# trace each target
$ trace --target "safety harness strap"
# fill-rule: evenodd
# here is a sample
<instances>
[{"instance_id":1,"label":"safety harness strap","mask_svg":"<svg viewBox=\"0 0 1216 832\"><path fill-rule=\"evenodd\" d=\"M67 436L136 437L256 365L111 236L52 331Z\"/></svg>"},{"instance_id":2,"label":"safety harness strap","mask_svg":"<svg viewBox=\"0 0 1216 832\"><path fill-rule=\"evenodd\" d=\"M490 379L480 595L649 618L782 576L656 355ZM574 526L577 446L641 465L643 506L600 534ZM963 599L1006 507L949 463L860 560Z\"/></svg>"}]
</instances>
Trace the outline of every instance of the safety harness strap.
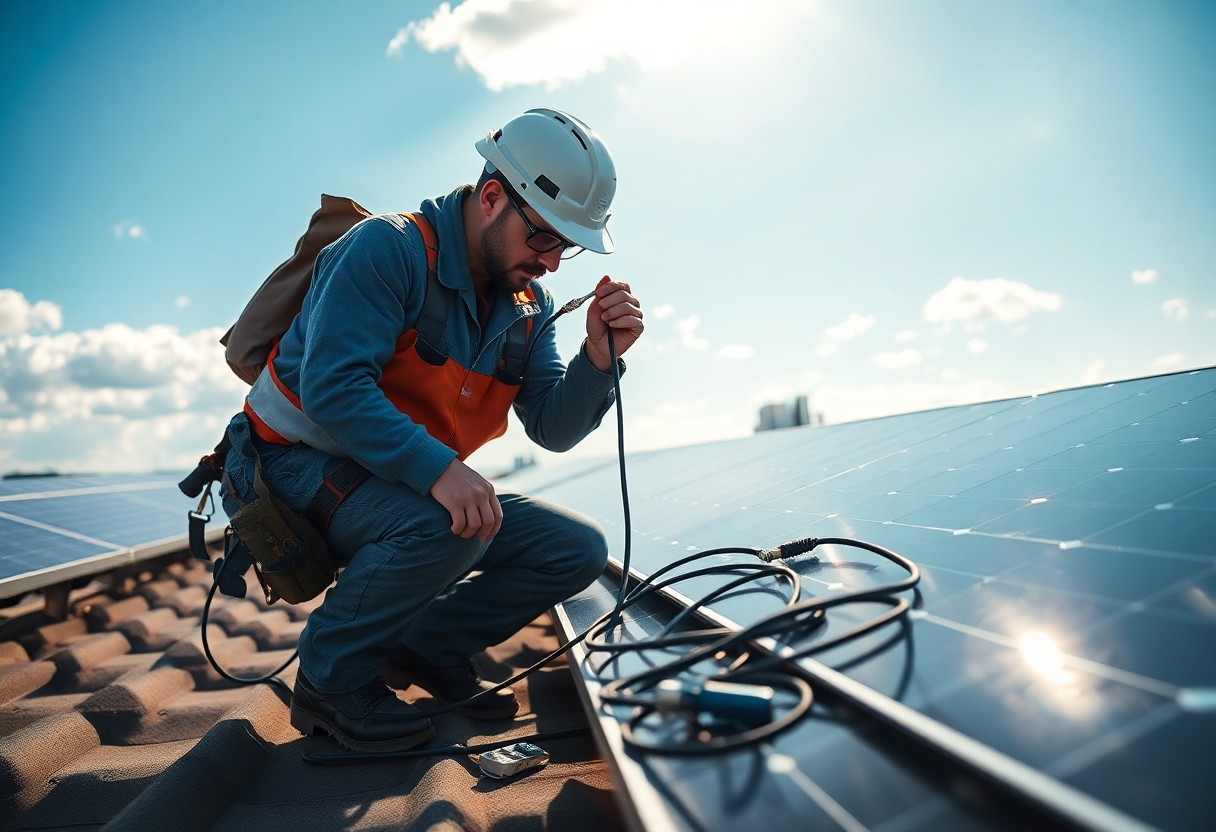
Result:
<instances>
[{"instance_id":1,"label":"safety harness strap","mask_svg":"<svg viewBox=\"0 0 1216 832\"><path fill-rule=\"evenodd\" d=\"M527 343L531 329L531 318L521 318L510 327L505 335L502 351L496 376L502 382L516 386L523 383L524 362L527 354Z\"/></svg>"},{"instance_id":2,"label":"safety harness strap","mask_svg":"<svg viewBox=\"0 0 1216 832\"><path fill-rule=\"evenodd\" d=\"M432 227L425 217L419 213L402 214L419 229L426 250L427 262L427 288L423 306L415 326L419 338L432 348L438 350L450 312L452 294L440 285L437 274L438 240Z\"/></svg>"},{"instance_id":3,"label":"safety harness strap","mask_svg":"<svg viewBox=\"0 0 1216 832\"><path fill-rule=\"evenodd\" d=\"M323 533L327 530L334 513L344 499L356 488L372 476L368 470L353 460L345 459L334 470L326 475L321 485L314 494L304 513L308 520Z\"/></svg>"}]
</instances>

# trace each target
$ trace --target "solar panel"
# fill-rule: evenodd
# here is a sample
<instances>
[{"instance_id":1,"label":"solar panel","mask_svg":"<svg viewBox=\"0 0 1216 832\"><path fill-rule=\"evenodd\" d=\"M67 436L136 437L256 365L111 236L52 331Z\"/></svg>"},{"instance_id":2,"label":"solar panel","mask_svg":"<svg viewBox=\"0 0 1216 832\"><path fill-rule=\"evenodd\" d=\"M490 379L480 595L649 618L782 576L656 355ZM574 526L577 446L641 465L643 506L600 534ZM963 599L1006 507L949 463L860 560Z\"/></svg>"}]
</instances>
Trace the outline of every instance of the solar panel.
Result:
<instances>
[{"instance_id":1,"label":"solar panel","mask_svg":"<svg viewBox=\"0 0 1216 832\"><path fill-rule=\"evenodd\" d=\"M832 426L774 431L741 440L629 455L634 568L647 575L689 551L725 546L769 547L802 536L864 539L914 559L923 571L919 597L903 638L886 628L803 661L805 671L831 682L834 668L881 698L877 704L970 742L979 760L991 758L1053 810L1081 805L1091 826L1199 828L1216 809L1209 753L1216 740L1216 369L1203 370ZM922 747L912 761L896 740L873 741L884 730L812 717L776 742L771 752L792 760L801 792L820 795L815 812L831 805L866 829L939 829L965 814L974 825L1001 826L990 814L966 808L944 783L927 784L919 771L934 754ZM671 807L678 826L720 823L710 806L738 821L761 792L723 796L733 762L634 761ZM505 484L580 510L602 523L620 555L623 514L614 500L616 468L583 466L573 477L560 468L527 471ZM815 595L879 585L903 576L895 565L844 547L826 547L792 564ZM772 599L751 591L712 604L714 615L745 625L773 609ZM873 604L834 607L811 641L846 631L873 614ZM603 586L565 606L573 628L591 621L613 599ZM705 590L708 579L680 588L691 597Z\"/></svg>"},{"instance_id":2,"label":"solar panel","mask_svg":"<svg viewBox=\"0 0 1216 832\"><path fill-rule=\"evenodd\" d=\"M97 573L113 567L185 547L187 512L197 507L197 501L185 497L176 487L180 477L166 475L153 477L122 476L17 478L0 481L0 598L11 597L69 579ZM217 499L214 518L209 526L210 537L216 537L227 521Z\"/></svg>"}]
</instances>

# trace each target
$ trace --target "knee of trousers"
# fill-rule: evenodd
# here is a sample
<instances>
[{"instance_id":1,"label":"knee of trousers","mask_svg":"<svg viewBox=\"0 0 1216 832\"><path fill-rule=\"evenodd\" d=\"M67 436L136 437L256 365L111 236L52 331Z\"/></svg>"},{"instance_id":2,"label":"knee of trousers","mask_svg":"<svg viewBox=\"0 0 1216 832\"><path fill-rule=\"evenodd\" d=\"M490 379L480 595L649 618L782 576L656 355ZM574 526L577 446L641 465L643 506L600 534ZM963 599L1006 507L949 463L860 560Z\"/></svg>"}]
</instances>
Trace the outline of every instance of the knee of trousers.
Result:
<instances>
[{"instance_id":1,"label":"knee of trousers","mask_svg":"<svg viewBox=\"0 0 1216 832\"><path fill-rule=\"evenodd\" d=\"M485 549L486 544L476 538L461 538L450 531L451 519L445 515L440 523L419 526L407 520L385 535L379 543L386 545L396 552L394 558L407 568L433 568L446 573L449 580L455 580L474 568Z\"/></svg>"},{"instance_id":2,"label":"knee of trousers","mask_svg":"<svg viewBox=\"0 0 1216 832\"><path fill-rule=\"evenodd\" d=\"M470 570L482 555L486 545L475 538L465 539L451 533L452 520L447 511L434 500L406 492L404 487L371 480L357 488L333 515L327 536L335 550L348 565L357 567L375 562L384 570L408 569L435 581L451 581Z\"/></svg>"},{"instance_id":3,"label":"knee of trousers","mask_svg":"<svg viewBox=\"0 0 1216 832\"><path fill-rule=\"evenodd\" d=\"M546 571L573 592L579 591L591 584L604 570L608 556L608 545L603 531L596 524L572 524L560 537L560 546L555 546Z\"/></svg>"}]
</instances>

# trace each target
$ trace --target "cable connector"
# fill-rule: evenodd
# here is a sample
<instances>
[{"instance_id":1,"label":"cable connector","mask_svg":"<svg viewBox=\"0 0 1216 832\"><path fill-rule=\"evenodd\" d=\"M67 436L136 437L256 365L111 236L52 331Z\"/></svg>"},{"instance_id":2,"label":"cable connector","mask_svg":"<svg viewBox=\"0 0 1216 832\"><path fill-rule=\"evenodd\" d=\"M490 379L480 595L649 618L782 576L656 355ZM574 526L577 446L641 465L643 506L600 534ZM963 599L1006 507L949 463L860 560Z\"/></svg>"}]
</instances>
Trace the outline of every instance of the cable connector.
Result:
<instances>
[{"instance_id":1,"label":"cable connector","mask_svg":"<svg viewBox=\"0 0 1216 832\"><path fill-rule=\"evenodd\" d=\"M762 685L752 685L708 680L700 684L682 682L677 680L665 680L658 685L655 702L657 711L662 714L676 714L693 717L708 714L719 719L741 723L753 728L760 727L772 721L773 688Z\"/></svg>"},{"instance_id":2,"label":"cable connector","mask_svg":"<svg viewBox=\"0 0 1216 832\"><path fill-rule=\"evenodd\" d=\"M559 315L568 313L576 310L585 302L595 295L595 289L593 291L581 297L570 300L561 306L558 313Z\"/></svg>"},{"instance_id":3,"label":"cable connector","mask_svg":"<svg viewBox=\"0 0 1216 832\"><path fill-rule=\"evenodd\" d=\"M777 547L761 550L758 554L759 559L770 564L774 559L789 559L810 552L819 544L819 538L805 538L781 544Z\"/></svg>"}]
</instances>

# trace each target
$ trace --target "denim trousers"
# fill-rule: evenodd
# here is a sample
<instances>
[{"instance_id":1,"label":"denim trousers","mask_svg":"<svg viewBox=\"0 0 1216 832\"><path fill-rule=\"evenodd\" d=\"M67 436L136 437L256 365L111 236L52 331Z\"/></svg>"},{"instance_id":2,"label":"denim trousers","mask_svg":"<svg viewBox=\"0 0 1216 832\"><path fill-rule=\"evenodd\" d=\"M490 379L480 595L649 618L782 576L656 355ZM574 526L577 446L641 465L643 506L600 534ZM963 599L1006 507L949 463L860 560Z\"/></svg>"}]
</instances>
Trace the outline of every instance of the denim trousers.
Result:
<instances>
[{"instance_id":1,"label":"denim trousers","mask_svg":"<svg viewBox=\"0 0 1216 832\"><path fill-rule=\"evenodd\" d=\"M591 519L545 501L520 494L499 493L504 518L499 533L488 543L453 535L450 513L434 499L403 484L372 477L352 491L334 513L324 537L342 566L337 581L310 616L299 639L300 668L317 689L330 693L348 692L375 678L388 651L401 642L437 665L455 665L508 638L548 608L588 587L601 573L607 560L607 544L601 528ZM263 441L252 432L242 412L227 427L231 444L220 494L229 517L253 494L254 454L260 459L263 480L292 510L303 511L324 479L342 460L304 445L283 446Z\"/></svg>"}]
</instances>

